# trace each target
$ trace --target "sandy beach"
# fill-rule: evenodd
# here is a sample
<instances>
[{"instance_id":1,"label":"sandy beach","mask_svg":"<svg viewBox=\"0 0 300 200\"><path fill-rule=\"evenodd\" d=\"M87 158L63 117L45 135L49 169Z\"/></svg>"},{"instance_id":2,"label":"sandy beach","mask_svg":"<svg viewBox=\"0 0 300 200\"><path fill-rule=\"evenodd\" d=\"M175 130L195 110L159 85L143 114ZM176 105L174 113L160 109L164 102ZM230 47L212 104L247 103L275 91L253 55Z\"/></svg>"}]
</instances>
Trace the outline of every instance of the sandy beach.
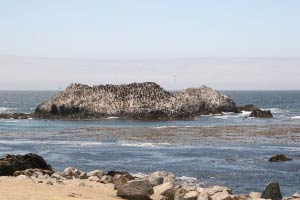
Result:
<instances>
[{"instance_id":1,"label":"sandy beach","mask_svg":"<svg viewBox=\"0 0 300 200\"><path fill-rule=\"evenodd\" d=\"M64 184L56 184L50 185L44 182L42 183L34 182L32 179L23 177L0 177L0 188L1 200L75 200L73 199L82 200L114 200L121 199L116 196L116 191L113 190L113 184L102 184L85 180L79 180L77 179L64 181ZM86 186L79 186L80 184Z\"/></svg>"}]
</instances>

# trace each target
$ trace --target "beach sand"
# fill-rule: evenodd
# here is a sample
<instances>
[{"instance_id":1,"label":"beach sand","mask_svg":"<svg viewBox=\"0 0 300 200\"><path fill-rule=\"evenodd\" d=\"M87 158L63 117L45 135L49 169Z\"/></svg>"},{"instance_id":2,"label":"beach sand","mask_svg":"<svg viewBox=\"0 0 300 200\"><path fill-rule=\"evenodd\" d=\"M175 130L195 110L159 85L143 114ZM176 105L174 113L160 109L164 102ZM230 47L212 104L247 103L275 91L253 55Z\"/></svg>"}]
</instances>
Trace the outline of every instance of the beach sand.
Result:
<instances>
[{"instance_id":1,"label":"beach sand","mask_svg":"<svg viewBox=\"0 0 300 200\"><path fill-rule=\"evenodd\" d=\"M116 200L121 199L116 196L116 192L113 188L113 185L107 184L103 184L86 180L79 180L75 179L71 180L65 180L64 183L66 184L56 184L52 185L46 184L46 180L44 183L38 183L28 178L12 177L0 177L0 199L3 200L75 200ZM85 186L79 186L80 183L85 183Z\"/></svg>"}]
</instances>

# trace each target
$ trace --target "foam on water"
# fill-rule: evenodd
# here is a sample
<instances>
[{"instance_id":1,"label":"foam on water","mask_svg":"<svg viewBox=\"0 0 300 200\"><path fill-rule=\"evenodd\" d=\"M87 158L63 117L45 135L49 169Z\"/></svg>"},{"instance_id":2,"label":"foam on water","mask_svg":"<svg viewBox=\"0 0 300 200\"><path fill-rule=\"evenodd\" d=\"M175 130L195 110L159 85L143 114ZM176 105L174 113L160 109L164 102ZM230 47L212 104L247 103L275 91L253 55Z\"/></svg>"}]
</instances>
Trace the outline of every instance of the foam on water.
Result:
<instances>
[{"instance_id":1,"label":"foam on water","mask_svg":"<svg viewBox=\"0 0 300 200\"><path fill-rule=\"evenodd\" d=\"M158 127L154 127L152 128L160 129L173 128L177 128L179 126L156 126Z\"/></svg>"},{"instance_id":2,"label":"foam on water","mask_svg":"<svg viewBox=\"0 0 300 200\"><path fill-rule=\"evenodd\" d=\"M0 113L6 113L11 112L15 110L16 110L16 108L2 107L0 107Z\"/></svg>"},{"instance_id":3,"label":"foam on water","mask_svg":"<svg viewBox=\"0 0 300 200\"><path fill-rule=\"evenodd\" d=\"M113 116L105 118L106 119L118 119L120 118L116 116Z\"/></svg>"},{"instance_id":4,"label":"foam on water","mask_svg":"<svg viewBox=\"0 0 300 200\"><path fill-rule=\"evenodd\" d=\"M242 111L241 116L244 117L249 117L251 113L251 111Z\"/></svg>"},{"instance_id":5,"label":"foam on water","mask_svg":"<svg viewBox=\"0 0 300 200\"><path fill-rule=\"evenodd\" d=\"M300 119L300 116L294 116L292 117L290 118L292 119Z\"/></svg>"},{"instance_id":6,"label":"foam on water","mask_svg":"<svg viewBox=\"0 0 300 200\"><path fill-rule=\"evenodd\" d=\"M123 142L122 141L121 146L134 147L156 147L169 146L172 144L168 143L152 143L148 142L142 143L137 143L127 142L129 143L125 142Z\"/></svg>"}]
</instances>

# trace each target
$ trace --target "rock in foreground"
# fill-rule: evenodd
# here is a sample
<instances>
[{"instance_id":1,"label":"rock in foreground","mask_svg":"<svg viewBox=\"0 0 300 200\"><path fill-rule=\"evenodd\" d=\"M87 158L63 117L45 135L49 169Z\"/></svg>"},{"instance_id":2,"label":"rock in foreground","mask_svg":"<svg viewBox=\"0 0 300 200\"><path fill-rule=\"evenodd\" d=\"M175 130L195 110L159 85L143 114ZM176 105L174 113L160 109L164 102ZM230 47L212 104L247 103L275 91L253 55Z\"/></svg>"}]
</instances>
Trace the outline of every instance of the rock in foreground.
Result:
<instances>
[{"instance_id":1,"label":"rock in foreground","mask_svg":"<svg viewBox=\"0 0 300 200\"><path fill-rule=\"evenodd\" d=\"M28 169L39 169L53 171L52 167L46 163L46 162L42 157L35 154L28 154L24 155L8 155L1 159L0 160L0 176L13 176L15 171L22 171Z\"/></svg>"},{"instance_id":2,"label":"rock in foreground","mask_svg":"<svg viewBox=\"0 0 300 200\"><path fill-rule=\"evenodd\" d=\"M154 192L153 188L150 182L146 180L132 180L134 181L129 181L129 182L119 186L118 188L117 195L120 197L130 200L150 200L150 194L151 196Z\"/></svg>"},{"instance_id":3,"label":"rock in foreground","mask_svg":"<svg viewBox=\"0 0 300 200\"><path fill-rule=\"evenodd\" d=\"M219 92L205 86L198 88L191 88L175 93L171 93L165 90L155 83L149 82L137 83L118 85L101 85L91 87L87 85L77 84L72 84L57 96L49 101L44 103L36 108L35 115L42 118L57 118L80 119L103 118L113 116L137 119L158 119L185 118L198 116L202 114L226 112L232 112L236 111L236 106L233 100Z\"/></svg>"},{"instance_id":4,"label":"rock in foreground","mask_svg":"<svg viewBox=\"0 0 300 200\"><path fill-rule=\"evenodd\" d=\"M281 200L282 198L282 196L279 185L277 182L272 182L268 183L266 187L261 196L261 198L268 199L277 200Z\"/></svg>"}]
</instances>

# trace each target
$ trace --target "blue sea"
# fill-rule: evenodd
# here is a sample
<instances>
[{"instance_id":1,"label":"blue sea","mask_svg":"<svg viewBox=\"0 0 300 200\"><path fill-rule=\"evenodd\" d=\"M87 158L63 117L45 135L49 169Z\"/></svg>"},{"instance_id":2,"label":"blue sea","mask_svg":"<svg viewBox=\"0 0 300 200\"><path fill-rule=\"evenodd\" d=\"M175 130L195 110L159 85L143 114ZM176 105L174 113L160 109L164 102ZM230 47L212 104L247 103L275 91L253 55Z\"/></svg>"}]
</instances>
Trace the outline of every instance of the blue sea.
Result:
<instances>
[{"instance_id":1,"label":"blue sea","mask_svg":"<svg viewBox=\"0 0 300 200\"><path fill-rule=\"evenodd\" d=\"M182 145L169 145L146 142L137 143L129 140L124 141L118 138L103 140L99 140L94 137L90 137L91 134L102 134L93 132L93 128L108 128L118 128L122 134L122 129L152 128L185 127L208 127L245 126L258 125L262 126L283 125L300 125L300 91L221 91L234 99L238 105L254 104L262 108L271 110L274 115L274 119L256 119L246 118L247 113L236 114L232 113L216 116L202 116L194 120L170 121L137 121L110 119L99 121L82 121L42 120L30 119L24 120L0 119L0 156L7 154L22 154L30 152L40 154L57 170L62 170L70 165L86 171L95 169L112 170L123 170L135 173L147 173L159 170L166 170L176 173L179 177L191 180L197 179L200 184L209 185L219 184L231 187L235 193L248 193L252 191L261 192L267 182L271 180L279 181L284 195L290 195L300 190L300 162L300 144L264 143L257 144L230 142L204 144ZM0 91L0 112L4 113L13 112L22 112L29 113L33 112L36 106L58 94L58 91ZM269 163L268 158L275 153L284 153L294 158L293 161L281 163Z\"/></svg>"}]
</instances>

